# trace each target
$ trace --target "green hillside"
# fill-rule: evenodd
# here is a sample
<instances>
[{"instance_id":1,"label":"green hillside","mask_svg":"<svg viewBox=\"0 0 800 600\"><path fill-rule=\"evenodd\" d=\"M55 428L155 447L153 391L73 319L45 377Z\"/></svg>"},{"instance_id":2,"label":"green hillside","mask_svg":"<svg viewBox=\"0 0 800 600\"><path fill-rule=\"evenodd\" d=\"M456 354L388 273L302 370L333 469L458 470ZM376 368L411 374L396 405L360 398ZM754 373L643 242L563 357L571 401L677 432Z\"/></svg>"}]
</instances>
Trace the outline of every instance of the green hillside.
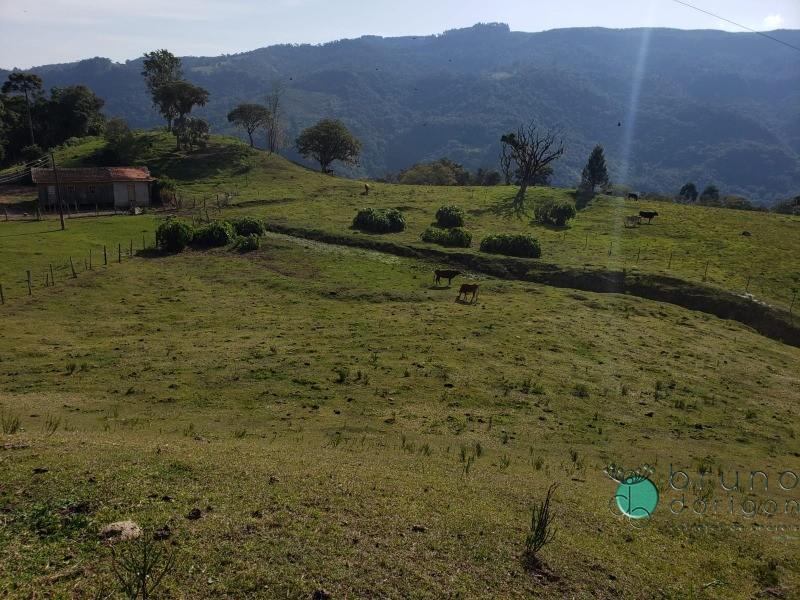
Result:
<instances>
[{"instance_id":1,"label":"green hillside","mask_svg":"<svg viewBox=\"0 0 800 600\"><path fill-rule=\"evenodd\" d=\"M363 182L325 176L279 158L255 151L233 138L214 136L208 149L189 155L173 150L174 138L162 132L139 133L137 164L147 165L156 176L166 175L178 181L186 206L213 202L218 194L233 193L232 204L248 204L239 211L284 224L361 235L349 229L356 209L366 206L401 208L408 222L407 230L389 239L420 245L419 236L434 220L436 210L444 204L456 204L467 210L467 227L473 234L473 248L485 234L505 232L530 232L540 240L543 248L542 261L563 266L600 268L664 274L712 285L738 293L747 293L786 309L800 286L800 217L647 201L630 201L601 195L564 229L541 226L531 222L530 216L521 218L507 214L507 204L517 188L504 187L427 187L372 183L369 197L362 196ZM65 165L91 164L98 149L97 140L63 150L56 158ZM624 215L636 214L641 210L660 212L652 224L630 229L623 227ZM555 197L571 200L571 190L538 187L529 189L530 200Z\"/></svg>"},{"instance_id":2,"label":"green hillside","mask_svg":"<svg viewBox=\"0 0 800 600\"><path fill-rule=\"evenodd\" d=\"M155 211L143 215L70 218L63 233L55 220L0 222L0 276L7 298L0 312L0 597L107 598L119 591L110 545L98 538L106 523L133 519L177 559L156 596L168 598L709 598L789 597L800 585L795 531L797 515L783 509L797 494L777 489L777 474L796 465L800 349L769 339L734 321L632 296L579 291L468 273L448 288L432 286L432 270L441 264L268 232L255 252L239 253L230 247L166 254L153 250L153 231L165 214ZM442 204L461 204L476 241L486 232L529 231L542 240L543 260L558 265L662 271L664 253L674 250L671 274L697 281L705 252L712 284L738 291L744 268L762 268L765 298L780 304L796 282L799 218L599 197L564 231L497 214L512 188L433 188L372 184L367 197L362 182L325 176L219 136L203 152L176 153L168 134L139 133L137 162L179 182L185 220L211 217L254 214L270 222L365 238L348 227L356 208L365 205L401 208L409 223L406 232L369 237L424 247L418 236ZM648 527L637 528L613 510L617 483L602 472L611 462L629 469L650 463L661 498ZM529 572L520 560L535 504L555 482L556 539L541 551L542 565ZM770 488L727 493L695 482L740 470L744 482L753 468L770 473ZM59 152L60 165L91 165L103 142L92 140ZM653 224L625 231L620 216L645 207L659 210ZM458 284L471 279L482 287L476 304L454 303ZM689 472L695 484L680 492L668 484L671 468ZM571 197L568 189L536 188L530 198ZM704 501L704 515L669 508ZM216 210L215 198L233 192L232 206ZM24 275L29 268L35 279L30 297ZM53 263L56 285L42 286ZM631 256L640 242L643 248L638 267ZM782 510L769 517L770 501Z\"/></svg>"},{"instance_id":3,"label":"green hillside","mask_svg":"<svg viewBox=\"0 0 800 600\"><path fill-rule=\"evenodd\" d=\"M285 119L290 140L321 118L339 117L363 143L362 164L348 173L376 178L443 155L474 169L496 166L500 135L535 117L542 124L562 127L569 151L556 166L553 180L560 186L576 185L587 156L596 143L605 146L612 180L642 190L674 194L686 181L719 186L723 194L740 194L762 204L795 196L800 175L800 121L795 108L800 102L795 51L754 33L652 28L623 29L575 28L530 33L510 30L506 24L490 23L436 34L388 38L369 36L317 45L277 45L232 55L181 58L186 79L210 91L209 103L192 113L209 121L214 132L237 133L226 118L229 111L240 102L262 102L276 81L283 85ZM163 124L143 85L141 56L120 64L98 57L71 63L31 68L43 78L45 87L85 84L106 101L104 112L143 129ZM769 34L790 45L800 46L799 31L783 30Z\"/></svg>"}]
</instances>

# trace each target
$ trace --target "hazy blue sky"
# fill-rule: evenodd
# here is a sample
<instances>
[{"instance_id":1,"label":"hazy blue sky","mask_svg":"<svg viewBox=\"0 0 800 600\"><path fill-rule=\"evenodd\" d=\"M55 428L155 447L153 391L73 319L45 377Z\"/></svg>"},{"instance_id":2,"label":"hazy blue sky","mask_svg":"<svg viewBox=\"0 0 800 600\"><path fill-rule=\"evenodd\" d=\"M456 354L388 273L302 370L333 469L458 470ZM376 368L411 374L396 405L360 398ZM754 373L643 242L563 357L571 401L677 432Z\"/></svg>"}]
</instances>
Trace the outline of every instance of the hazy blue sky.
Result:
<instances>
[{"instance_id":1,"label":"hazy blue sky","mask_svg":"<svg viewBox=\"0 0 800 600\"><path fill-rule=\"evenodd\" d=\"M0 0L0 66L24 68L40 64L71 61L98 55L121 61L138 57L145 51L165 47L179 55L212 55L241 52L277 43L316 43L369 34L388 36L438 33L448 29L473 25L477 22L505 22L517 31L536 31L565 27L600 26L620 28L650 26L738 31L737 27L668 0L237 0ZM692 4L758 30L800 29L800 0L689 0Z\"/></svg>"}]
</instances>

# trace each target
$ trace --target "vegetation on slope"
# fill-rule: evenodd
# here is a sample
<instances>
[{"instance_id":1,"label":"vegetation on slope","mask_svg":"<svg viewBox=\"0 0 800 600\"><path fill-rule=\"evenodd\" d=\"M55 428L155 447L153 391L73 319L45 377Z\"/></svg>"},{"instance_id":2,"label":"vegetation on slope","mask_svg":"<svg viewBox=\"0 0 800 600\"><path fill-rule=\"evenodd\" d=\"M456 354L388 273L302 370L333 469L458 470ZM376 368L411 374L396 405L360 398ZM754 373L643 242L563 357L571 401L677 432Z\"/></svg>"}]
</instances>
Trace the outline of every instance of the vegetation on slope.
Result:
<instances>
[{"instance_id":1,"label":"vegetation on slope","mask_svg":"<svg viewBox=\"0 0 800 600\"><path fill-rule=\"evenodd\" d=\"M741 516L671 517L666 507L668 462L691 471L777 466L796 448L793 414L800 370L800 350L762 338L735 324L654 302L486 279L478 307L452 303L456 290L431 290L430 265L374 253L274 238L246 257L219 249L124 261L2 307L4 340L0 353L0 403L5 415L18 415L22 429L0 436L4 527L0 528L0 590L12 596L104 595L116 588L107 547L96 540L102 525L127 518L165 532L181 563L165 582L165 593L195 598L263 596L309 597L323 589L333 596L480 597L502 588L507 597L636 597L644 585L670 598L701 594L712 577L725 598L749 598L766 588L796 589L800 582L792 538L764 531L731 529ZM665 500L649 528L637 531L607 508L616 484L600 472L605 464L653 463ZM520 561L533 501L556 481L557 539L541 552L552 578L526 574ZM30 223L6 225L41 245L54 237ZM120 216L97 228L140 219ZM2 262L16 253L2 244ZM714 532L693 529L700 521Z\"/></svg>"}]
</instances>

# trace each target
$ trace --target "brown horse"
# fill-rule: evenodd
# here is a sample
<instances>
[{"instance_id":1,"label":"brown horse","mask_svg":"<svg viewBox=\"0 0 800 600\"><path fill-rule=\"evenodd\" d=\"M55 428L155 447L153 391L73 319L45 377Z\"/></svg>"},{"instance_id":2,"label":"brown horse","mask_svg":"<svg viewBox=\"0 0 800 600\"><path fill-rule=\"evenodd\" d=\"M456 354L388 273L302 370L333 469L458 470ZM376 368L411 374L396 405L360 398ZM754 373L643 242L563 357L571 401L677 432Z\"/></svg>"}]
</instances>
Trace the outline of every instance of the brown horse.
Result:
<instances>
[{"instance_id":1,"label":"brown horse","mask_svg":"<svg viewBox=\"0 0 800 600\"><path fill-rule=\"evenodd\" d=\"M475 283L473 284L461 284L457 298L457 302L462 300L462 294L463 296L463 302L466 302L466 295L471 293L470 303L473 303L477 301L477 299L479 288L479 284Z\"/></svg>"},{"instance_id":2,"label":"brown horse","mask_svg":"<svg viewBox=\"0 0 800 600\"><path fill-rule=\"evenodd\" d=\"M442 278L447 279L448 281L448 286L450 286L452 279L457 276L462 274L462 272L455 270L434 270L434 284L439 285Z\"/></svg>"}]
</instances>

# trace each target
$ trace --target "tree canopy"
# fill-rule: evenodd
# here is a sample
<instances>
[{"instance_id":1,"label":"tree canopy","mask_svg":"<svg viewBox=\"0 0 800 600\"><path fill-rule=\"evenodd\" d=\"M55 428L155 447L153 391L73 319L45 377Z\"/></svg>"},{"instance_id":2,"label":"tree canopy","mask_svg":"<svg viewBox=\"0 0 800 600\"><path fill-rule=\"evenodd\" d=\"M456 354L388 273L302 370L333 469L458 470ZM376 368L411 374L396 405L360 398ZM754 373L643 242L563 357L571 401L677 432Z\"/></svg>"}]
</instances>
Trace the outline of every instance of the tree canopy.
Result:
<instances>
[{"instance_id":1,"label":"tree canopy","mask_svg":"<svg viewBox=\"0 0 800 600\"><path fill-rule=\"evenodd\" d=\"M582 184L588 188L593 194L598 185L607 186L610 182L602 145L596 145L590 155L586 165L582 171Z\"/></svg>"},{"instance_id":2,"label":"tree canopy","mask_svg":"<svg viewBox=\"0 0 800 600\"><path fill-rule=\"evenodd\" d=\"M347 164L358 164L358 158L361 148L361 142L354 137L341 121L330 119L323 119L316 124L304 130L296 139L296 147L299 153L306 158L310 157L320 164L322 172L329 173L332 162L338 160Z\"/></svg>"},{"instance_id":3,"label":"tree canopy","mask_svg":"<svg viewBox=\"0 0 800 600\"><path fill-rule=\"evenodd\" d=\"M534 181L544 168L564 154L565 150L563 139L552 129L546 130L541 129L532 121L527 124L520 125L516 132L510 132L501 136L501 143L505 146L504 150L511 158L516 167L519 179L519 189L514 200L514 209L518 212L524 211L525 194L528 186Z\"/></svg>"},{"instance_id":4,"label":"tree canopy","mask_svg":"<svg viewBox=\"0 0 800 600\"><path fill-rule=\"evenodd\" d=\"M695 202L698 197L698 191L696 185L692 182L688 182L682 186L679 192L679 197L685 201L691 202Z\"/></svg>"},{"instance_id":5,"label":"tree canopy","mask_svg":"<svg viewBox=\"0 0 800 600\"><path fill-rule=\"evenodd\" d=\"M233 124L244 129L247 133L249 138L250 146L254 147L253 133L258 129L267 126L270 120L270 111L263 105L252 103L242 103L229 112L227 116L228 121Z\"/></svg>"},{"instance_id":6,"label":"tree canopy","mask_svg":"<svg viewBox=\"0 0 800 600\"><path fill-rule=\"evenodd\" d=\"M35 74L16 71L10 73L7 80L2 87L2 93L6 94L13 93L19 93L23 95L25 100L31 145L35 145L35 140L31 105L32 99L42 92L43 83L41 78Z\"/></svg>"}]
</instances>

